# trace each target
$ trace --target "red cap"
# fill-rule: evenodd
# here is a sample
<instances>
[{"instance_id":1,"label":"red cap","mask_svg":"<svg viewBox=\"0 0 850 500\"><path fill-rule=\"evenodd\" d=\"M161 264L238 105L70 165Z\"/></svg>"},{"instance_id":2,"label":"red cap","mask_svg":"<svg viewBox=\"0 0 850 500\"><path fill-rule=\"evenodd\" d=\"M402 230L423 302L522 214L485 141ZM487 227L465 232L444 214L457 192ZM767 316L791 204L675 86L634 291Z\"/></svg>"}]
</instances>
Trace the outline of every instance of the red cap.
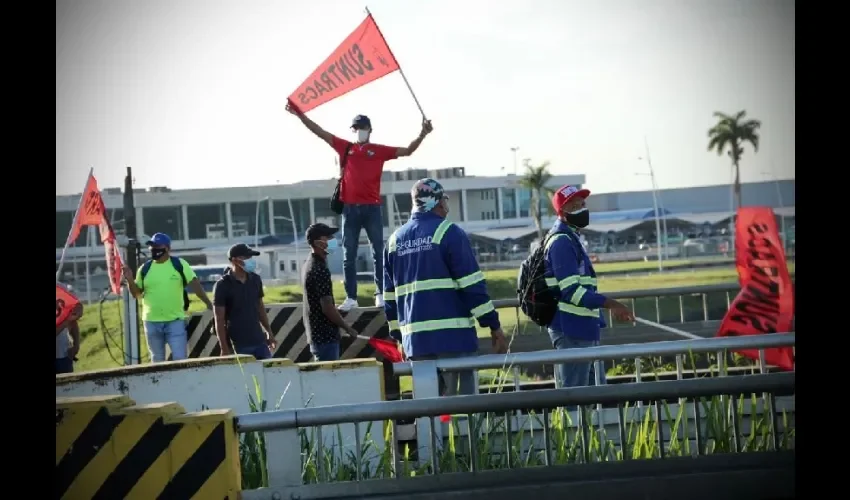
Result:
<instances>
[{"instance_id":1,"label":"red cap","mask_svg":"<svg viewBox=\"0 0 850 500\"><path fill-rule=\"evenodd\" d=\"M590 191L586 189L579 189L571 185L565 185L556 191L552 198L552 202L556 213L560 213L562 207L574 197L586 198L590 195Z\"/></svg>"}]
</instances>

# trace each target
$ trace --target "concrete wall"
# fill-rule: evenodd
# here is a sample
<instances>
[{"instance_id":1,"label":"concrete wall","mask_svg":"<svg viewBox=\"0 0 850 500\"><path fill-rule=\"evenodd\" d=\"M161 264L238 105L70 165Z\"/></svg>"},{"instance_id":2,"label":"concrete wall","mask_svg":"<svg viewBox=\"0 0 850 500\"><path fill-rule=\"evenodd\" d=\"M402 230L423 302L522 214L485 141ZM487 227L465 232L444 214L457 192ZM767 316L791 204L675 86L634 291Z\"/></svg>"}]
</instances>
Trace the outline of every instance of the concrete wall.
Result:
<instances>
[{"instance_id":1,"label":"concrete wall","mask_svg":"<svg viewBox=\"0 0 850 500\"><path fill-rule=\"evenodd\" d=\"M252 412L252 399L259 406L265 399L267 411L315 406L385 400L382 365L372 358L337 362L294 364L288 359L257 361L251 356L229 356L225 357L188 360L62 375L56 377L56 398L124 395L142 405L172 400L188 411L200 411L212 408L228 408L236 415ZM270 478L283 484L301 484L300 435L294 430L266 434ZM326 448L332 448L338 453L346 453L354 447L354 428L353 424L339 427L343 442L339 443L336 427L322 433ZM378 447L383 447L382 422L372 423L372 438ZM369 423L361 423L360 433L364 436Z\"/></svg>"}]
</instances>

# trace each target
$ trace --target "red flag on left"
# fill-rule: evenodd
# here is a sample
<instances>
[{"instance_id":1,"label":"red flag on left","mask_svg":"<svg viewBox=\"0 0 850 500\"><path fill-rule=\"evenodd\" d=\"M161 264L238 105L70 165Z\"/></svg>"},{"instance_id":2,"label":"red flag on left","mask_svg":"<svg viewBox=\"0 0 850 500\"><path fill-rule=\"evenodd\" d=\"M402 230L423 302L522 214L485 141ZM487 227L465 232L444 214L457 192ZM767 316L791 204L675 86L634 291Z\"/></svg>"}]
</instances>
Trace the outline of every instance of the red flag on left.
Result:
<instances>
[{"instance_id":1,"label":"red flag on left","mask_svg":"<svg viewBox=\"0 0 850 500\"><path fill-rule=\"evenodd\" d=\"M93 175L89 175L82 197L80 206L74 219L73 225L67 243L75 241L79 235L82 228L88 226L98 226L102 244L103 242L106 255L106 264L112 293L119 294L123 267L120 250L117 243L115 234L107 215L105 206L96 179Z\"/></svg>"},{"instance_id":2,"label":"red flag on left","mask_svg":"<svg viewBox=\"0 0 850 500\"><path fill-rule=\"evenodd\" d=\"M59 282L56 285L56 324L57 326L64 322L68 318L75 307L80 305L80 301L63 286Z\"/></svg>"},{"instance_id":3,"label":"red flag on left","mask_svg":"<svg viewBox=\"0 0 850 500\"><path fill-rule=\"evenodd\" d=\"M94 175L89 175L82 197L81 203L73 222L73 225L66 244L69 244L77 239L82 228L86 226L99 226L106 215L105 206Z\"/></svg>"}]
</instances>

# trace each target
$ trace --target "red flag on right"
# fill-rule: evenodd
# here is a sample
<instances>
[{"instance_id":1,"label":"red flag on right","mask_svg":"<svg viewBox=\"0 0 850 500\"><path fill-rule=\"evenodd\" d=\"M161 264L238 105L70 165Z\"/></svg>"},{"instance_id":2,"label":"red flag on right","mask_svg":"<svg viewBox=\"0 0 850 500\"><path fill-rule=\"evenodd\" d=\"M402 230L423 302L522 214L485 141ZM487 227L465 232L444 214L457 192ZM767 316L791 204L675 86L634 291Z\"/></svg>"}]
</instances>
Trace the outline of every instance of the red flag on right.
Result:
<instances>
[{"instance_id":1,"label":"red flag on right","mask_svg":"<svg viewBox=\"0 0 850 500\"><path fill-rule=\"evenodd\" d=\"M304 113L399 69L399 65L370 13L366 18L300 86L287 99Z\"/></svg>"},{"instance_id":2,"label":"red flag on right","mask_svg":"<svg viewBox=\"0 0 850 500\"><path fill-rule=\"evenodd\" d=\"M793 326L794 310L793 284L787 267L786 258L773 211L767 207L743 207L738 210L735 233L736 245L736 263L741 289L722 321L716 337L790 332ZM765 349L766 364L777 366L785 370L794 370L794 353L791 347ZM742 350L739 354L758 360L758 350Z\"/></svg>"}]
</instances>

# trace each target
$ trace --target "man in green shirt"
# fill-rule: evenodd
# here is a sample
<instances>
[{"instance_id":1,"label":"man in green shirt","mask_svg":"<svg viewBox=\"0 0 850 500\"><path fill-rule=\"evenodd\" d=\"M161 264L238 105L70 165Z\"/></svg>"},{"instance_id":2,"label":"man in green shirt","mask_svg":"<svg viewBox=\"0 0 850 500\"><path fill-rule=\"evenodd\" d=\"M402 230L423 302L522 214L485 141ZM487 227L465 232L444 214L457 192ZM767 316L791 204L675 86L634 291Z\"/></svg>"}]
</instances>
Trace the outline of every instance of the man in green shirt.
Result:
<instances>
[{"instance_id":1,"label":"man in green shirt","mask_svg":"<svg viewBox=\"0 0 850 500\"><path fill-rule=\"evenodd\" d=\"M165 361L165 344L169 345L173 360L187 359L187 338L185 320L184 292L186 283L210 311L212 305L190 265L184 259L170 256L171 239L165 233L157 233L147 242L152 260L142 265L134 278L131 270L125 268L125 275L130 291L137 300L141 300L143 305L143 320L152 362Z\"/></svg>"}]
</instances>

